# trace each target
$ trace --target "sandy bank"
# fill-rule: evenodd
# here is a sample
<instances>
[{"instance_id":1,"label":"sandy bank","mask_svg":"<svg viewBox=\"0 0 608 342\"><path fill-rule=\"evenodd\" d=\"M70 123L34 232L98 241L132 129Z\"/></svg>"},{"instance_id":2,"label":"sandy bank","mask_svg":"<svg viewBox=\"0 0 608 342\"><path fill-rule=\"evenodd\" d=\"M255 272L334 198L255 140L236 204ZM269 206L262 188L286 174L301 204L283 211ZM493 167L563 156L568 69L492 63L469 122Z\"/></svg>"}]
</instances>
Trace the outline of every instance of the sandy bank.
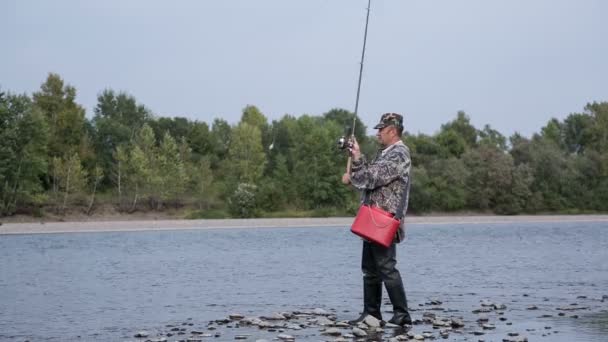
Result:
<instances>
[{"instance_id":1,"label":"sandy bank","mask_svg":"<svg viewBox=\"0 0 608 342\"><path fill-rule=\"evenodd\" d=\"M170 230L199 229L268 228L303 227L348 227L352 223L353 217L339 217L337 218L299 218L257 219L183 220L108 220L73 222L47 222L7 223L0 225L0 234L25 234L48 233L87 232L135 231ZM407 218L408 224L417 225L437 224L446 225L528 222L604 222L608 223L608 215L544 215L540 216L412 216Z\"/></svg>"}]
</instances>

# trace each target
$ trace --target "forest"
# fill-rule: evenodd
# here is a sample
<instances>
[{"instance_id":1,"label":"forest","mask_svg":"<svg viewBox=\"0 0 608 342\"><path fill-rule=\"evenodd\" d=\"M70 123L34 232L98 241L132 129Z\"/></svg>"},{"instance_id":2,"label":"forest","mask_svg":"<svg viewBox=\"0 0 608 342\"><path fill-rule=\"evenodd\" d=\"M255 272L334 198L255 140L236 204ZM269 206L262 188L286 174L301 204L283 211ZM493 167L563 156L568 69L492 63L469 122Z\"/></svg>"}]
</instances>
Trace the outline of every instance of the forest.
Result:
<instances>
[{"instance_id":1,"label":"forest","mask_svg":"<svg viewBox=\"0 0 608 342\"><path fill-rule=\"evenodd\" d=\"M359 194L340 182L348 156L336 146L337 138L350 132L354 113L337 107L319 115L289 114L271 122L253 104L244 107L239 123L231 124L219 117L208 123L180 117L159 117L129 94L108 89L101 91L90 119L82 105L76 103L76 89L56 74L50 73L37 92L19 95L0 87L0 217L20 214L34 216L95 215L108 210L125 215L154 212L170 212L185 218L278 217L319 217L353 215L358 207ZM507 137L488 125L481 128L473 127L466 112L457 112L453 120L442 125L433 135L404 133L403 140L410 147L412 159L412 184L409 210L415 214L442 213L484 213L507 214L563 213L570 214L608 212L608 102L587 103L580 113L569 113L563 121L553 118L529 138L516 133ZM374 135L357 117L356 136L365 154L373 156L377 149Z\"/></svg>"}]
</instances>

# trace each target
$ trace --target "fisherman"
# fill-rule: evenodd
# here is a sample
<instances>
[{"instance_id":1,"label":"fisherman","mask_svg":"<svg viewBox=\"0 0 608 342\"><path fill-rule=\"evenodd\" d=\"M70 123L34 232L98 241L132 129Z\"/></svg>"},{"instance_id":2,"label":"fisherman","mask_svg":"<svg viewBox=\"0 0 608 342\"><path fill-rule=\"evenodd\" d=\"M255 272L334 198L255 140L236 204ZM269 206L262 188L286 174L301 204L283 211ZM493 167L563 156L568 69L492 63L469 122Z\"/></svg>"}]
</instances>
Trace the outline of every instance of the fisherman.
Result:
<instances>
[{"instance_id":1,"label":"fisherman","mask_svg":"<svg viewBox=\"0 0 608 342\"><path fill-rule=\"evenodd\" d=\"M376 157L371 161L367 161L354 137L349 150L352 158L351 174L345 173L342 180L346 184L351 183L354 187L363 192L363 196L369 196L369 203L379 207L395 215L401 202L402 196L406 196L403 208L403 217L407 208L407 198L409 191L403 189L409 189L411 162L409 149L401 139L404 127L402 115L395 113L386 113L381 116L380 122L373 128L378 130L376 136L381 147ZM405 237L404 226L402 220L393 242L388 248L368 241L363 241L362 261L364 305L362 314L358 319L348 322L354 324L364 321L368 314L382 321L381 311L382 287L383 282L393 307L393 316L388 322L395 325L411 325L412 321L408 311L406 295L400 273L396 267L396 244L402 241Z\"/></svg>"}]
</instances>

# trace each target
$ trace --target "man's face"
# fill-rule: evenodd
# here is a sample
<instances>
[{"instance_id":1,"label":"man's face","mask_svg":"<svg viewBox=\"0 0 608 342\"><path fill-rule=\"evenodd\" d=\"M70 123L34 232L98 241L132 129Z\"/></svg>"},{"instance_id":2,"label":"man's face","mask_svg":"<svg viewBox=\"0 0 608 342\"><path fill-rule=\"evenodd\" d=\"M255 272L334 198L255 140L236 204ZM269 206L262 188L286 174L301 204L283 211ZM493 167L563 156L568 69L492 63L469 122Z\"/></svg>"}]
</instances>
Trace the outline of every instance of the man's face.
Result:
<instances>
[{"instance_id":1,"label":"man's face","mask_svg":"<svg viewBox=\"0 0 608 342\"><path fill-rule=\"evenodd\" d=\"M391 126L387 126L377 130L376 136L379 144L383 145L381 146L386 146L390 144L391 138L391 134L395 127Z\"/></svg>"}]
</instances>

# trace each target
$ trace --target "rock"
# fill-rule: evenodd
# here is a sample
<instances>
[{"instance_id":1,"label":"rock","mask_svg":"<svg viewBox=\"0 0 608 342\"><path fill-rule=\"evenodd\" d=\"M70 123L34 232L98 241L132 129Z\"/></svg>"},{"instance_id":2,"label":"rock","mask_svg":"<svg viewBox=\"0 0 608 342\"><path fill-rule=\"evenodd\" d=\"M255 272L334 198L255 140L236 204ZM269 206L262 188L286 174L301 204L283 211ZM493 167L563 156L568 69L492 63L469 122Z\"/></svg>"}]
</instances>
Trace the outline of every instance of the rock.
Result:
<instances>
[{"instance_id":1,"label":"rock","mask_svg":"<svg viewBox=\"0 0 608 342\"><path fill-rule=\"evenodd\" d=\"M318 308L314 309L312 313L315 315L329 315L330 313L325 310L321 308Z\"/></svg>"},{"instance_id":2,"label":"rock","mask_svg":"<svg viewBox=\"0 0 608 342\"><path fill-rule=\"evenodd\" d=\"M557 310L564 311L584 310L588 309L588 307L579 306L576 304L572 304L572 305L564 307L558 307Z\"/></svg>"},{"instance_id":3,"label":"rock","mask_svg":"<svg viewBox=\"0 0 608 342\"><path fill-rule=\"evenodd\" d=\"M380 321L376 318L373 316L370 315L366 316L363 322L370 327L380 327Z\"/></svg>"},{"instance_id":4,"label":"rock","mask_svg":"<svg viewBox=\"0 0 608 342\"><path fill-rule=\"evenodd\" d=\"M494 303L490 301L486 300L482 300L480 304L483 307L494 307Z\"/></svg>"},{"instance_id":5,"label":"rock","mask_svg":"<svg viewBox=\"0 0 608 342\"><path fill-rule=\"evenodd\" d=\"M188 342L202 342L203 340L199 338L194 338L192 337L185 340Z\"/></svg>"},{"instance_id":6,"label":"rock","mask_svg":"<svg viewBox=\"0 0 608 342\"><path fill-rule=\"evenodd\" d=\"M323 326L329 325L333 325L336 323L326 317L322 316L314 319L312 319L313 324L315 324ZM348 324L345 325L348 326Z\"/></svg>"},{"instance_id":7,"label":"rock","mask_svg":"<svg viewBox=\"0 0 608 342\"><path fill-rule=\"evenodd\" d=\"M475 314L483 313L487 313L492 312L492 308L488 307L480 307L482 308L475 309L471 312Z\"/></svg>"},{"instance_id":8,"label":"rock","mask_svg":"<svg viewBox=\"0 0 608 342\"><path fill-rule=\"evenodd\" d=\"M485 323L489 321L489 318L486 316L480 316L477 320L478 323Z\"/></svg>"},{"instance_id":9,"label":"rock","mask_svg":"<svg viewBox=\"0 0 608 342\"><path fill-rule=\"evenodd\" d=\"M367 333L363 330L356 327L355 326L352 330L353 335L355 335L357 337L363 337L367 336Z\"/></svg>"},{"instance_id":10,"label":"rock","mask_svg":"<svg viewBox=\"0 0 608 342\"><path fill-rule=\"evenodd\" d=\"M343 328L347 328L351 325L347 324L349 323L345 321L342 321L334 323L334 326L337 327Z\"/></svg>"},{"instance_id":11,"label":"rock","mask_svg":"<svg viewBox=\"0 0 608 342\"><path fill-rule=\"evenodd\" d=\"M515 332L511 332L507 334L508 336L512 337L519 336L519 333Z\"/></svg>"},{"instance_id":12,"label":"rock","mask_svg":"<svg viewBox=\"0 0 608 342\"><path fill-rule=\"evenodd\" d=\"M324 335L338 336L342 334L341 333L340 329L331 327L333 328L328 328L321 333Z\"/></svg>"},{"instance_id":13,"label":"rock","mask_svg":"<svg viewBox=\"0 0 608 342\"><path fill-rule=\"evenodd\" d=\"M441 305L442 303L443 302L437 299L431 299L430 304L433 305Z\"/></svg>"},{"instance_id":14,"label":"rock","mask_svg":"<svg viewBox=\"0 0 608 342\"><path fill-rule=\"evenodd\" d=\"M527 307L527 310L538 310L538 307L534 305Z\"/></svg>"},{"instance_id":15,"label":"rock","mask_svg":"<svg viewBox=\"0 0 608 342\"><path fill-rule=\"evenodd\" d=\"M425 339L423 335L417 334L415 335L414 335L413 339L418 340L423 340Z\"/></svg>"},{"instance_id":16,"label":"rock","mask_svg":"<svg viewBox=\"0 0 608 342\"><path fill-rule=\"evenodd\" d=\"M201 331L193 330L192 329L191 334L198 335L200 335L204 333Z\"/></svg>"},{"instance_id":17,"label":"rock","mask_svg":"<svg viewBox=\"0 0 608 342\"><path fill-rule=\"evenodd\" d=\"M500 317L499 319L500 321L504 321L509 320L505 317Z\"/></svg>"},{"instance_id":18,"label":"rock","mask_svg":"<svg viewBox=\"0 0 608 342\"><path fill-rule=\"evenodd\" d=\"M496 328L495 325L491 324L483 324L482 327L484 330L494 330Z\"/></svg>"},{"instance_id":19,"label":"rock","mask_svg":"<svg viewBox=\"0 0 608 342\"><path fill-rule=\"evenodd\" d=\"M286 317L283 315L279 313L274 313L270 316L264 316L260 317L263 319L270 320L286 320Z\"/></svg>"},{"instance_id":20,"label":"rock","mask_svg":"<svg viewBox=\"0 0 608 342\"><path fill-rule=\"evenodd\" d=\"M451 326L454 328L461 328L465 326L463 321L460 319L456 318L452 318L451 321Z\"/></svg>"},{"instance_id":21,"label":"rock","mask_svg":"<svg viewBox=\"0 0 608 342\"><path fill-rule=\"evenodd\" d=\"M240 320L244 318L244 315L236 313L232 313L234 314L230 314L229 317L232 320Z\"/></svg>"},{"instance_id":22,"label":"rock","mask_svg":"<svg viewBox=\"0 0 608 342\"><path fill-rule=\"evenodd\" d=\"M506 310L507 308L508 307L504 304L494 304L493 308L496 310Z\"/></svg>"},{"instance_id":23,"label":"rock","mask_svg":"<svg viewBox=\"0 0 608 342\"><path fill-rule=\"evenodd\" d=\"M296 330L300 330L303 328L299 325L295 324L288 324L284 327L287 329Z\"/></svg>"},{"instance_id":24,"label":"rock","mask_svg":"<svg viewBox=\"0 0 608 342\"><path fill-rule=\"evenodd\" d=\"M291 335L284 334L280 334L276 337L279 339L285 341L295 341L295 337Z\"/></svg>"},{"instance_id":25,"label":"rock","mask_svg":"<svg viewBox=\"0 0 608 342\"><path fill-rule=\"evenodd\" d=\"M432 333L428 332L423 332L422 336L426 339L426 338L430 339L434 339L435 337Z\"/></svg>"},{"instance_id":26,"label":"rock","mask_svg":"<svg viewBox=\"0 0 608 342\"><path fill-rule=\"evenodd\" d=\"M145 338L149 336L149 333L146 331L141 331L137 332L134 336L134 337L139 338Z\"/></svg>"},{"instance_id":27,"label":"rock","mask_svg":"<svg viewBox=\"0 0 608 342\"><path fill-rule=\"evenodd\" d=\"M485 334L485 332L477 330L475 331L472 332L472 333L477 336L480 336Z\"/></svg>"},{"instance_id":28,"label":"rock","mask_svg":"<svg viewBox=\"0 0 608 342\"><path fill-rule=\"evenodd\" d=\"M248 338L248 336L244 335L237 335L233 338L236 340L244 340Z\"/></svg>"}]
</instances>

